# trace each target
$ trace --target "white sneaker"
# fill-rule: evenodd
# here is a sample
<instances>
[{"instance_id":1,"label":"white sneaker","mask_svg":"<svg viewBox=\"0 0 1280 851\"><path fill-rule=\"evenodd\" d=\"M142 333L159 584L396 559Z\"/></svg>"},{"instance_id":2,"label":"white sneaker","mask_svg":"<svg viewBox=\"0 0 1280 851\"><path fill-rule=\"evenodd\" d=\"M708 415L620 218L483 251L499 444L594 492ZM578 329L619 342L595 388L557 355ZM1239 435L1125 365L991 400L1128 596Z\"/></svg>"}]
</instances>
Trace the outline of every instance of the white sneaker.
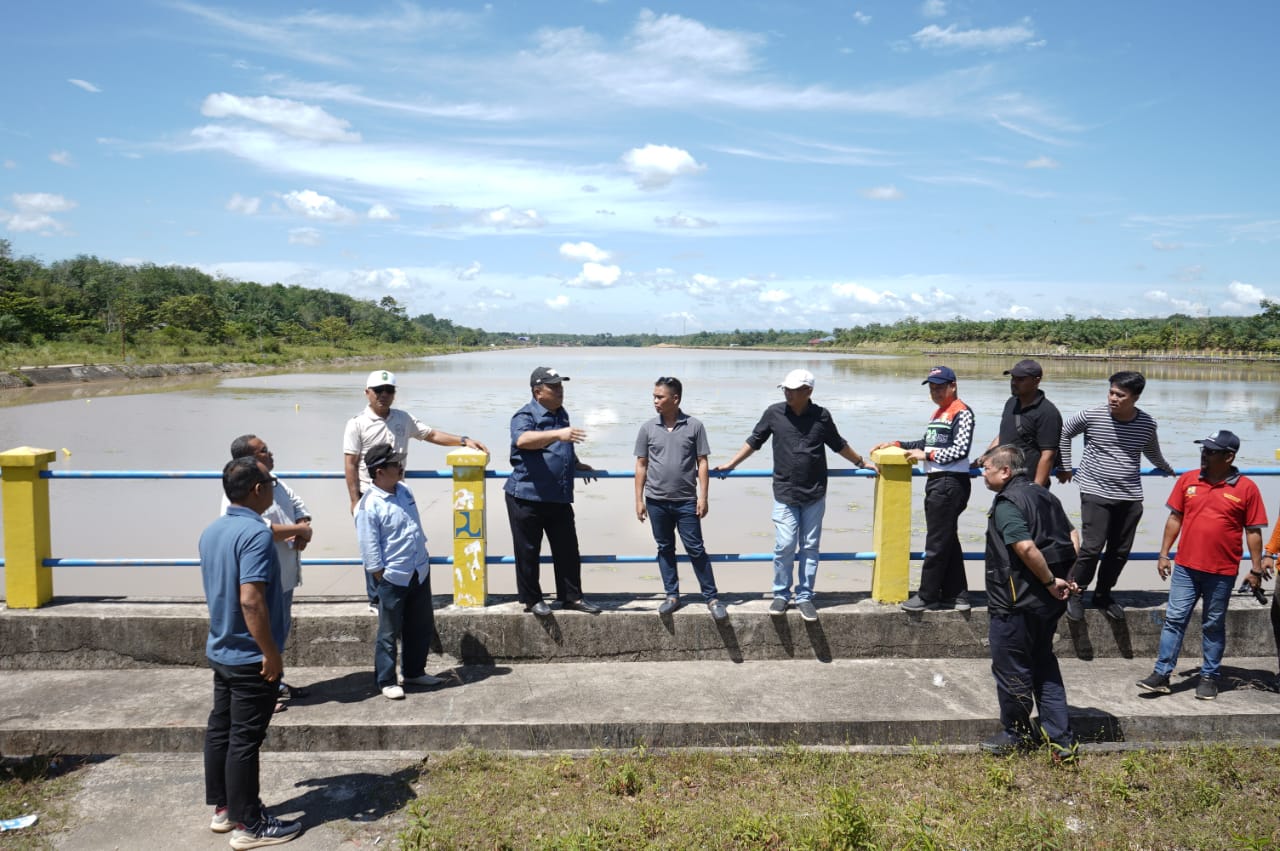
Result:
<instances>
[{"instance_id":1,"label":"white sneaker","mask_svg":"<svg viewBox=\"0 0 1280 851\"><path fill-rule=\"evenodd\" d=\"M430 686L442 684L446 681L443 678L425 673L419 676L404 678L402 682L409 685Z\"/></svg>"},{"instance_id":2,"label":"white sneaker","mask_svg":"<svg viewBox=\"0 0 1280 851\"><path fill-rule=\"evenodd\" d=\"M382 695L386 698L394 700L400 700L405 698L405 693L402 687L398 685L389 685L381 689Z\"/></svg>"},{"instance_id":3,"label":"white sneaker","mask_svg":"<svg viewBox=\"0 0 1280 851\"><path fill-rule=\"evenodd\" d=\"M379 613L379 607L376 605L371 603L368 607L369 614L378 615Z\"/></svg>"}]
</instances>

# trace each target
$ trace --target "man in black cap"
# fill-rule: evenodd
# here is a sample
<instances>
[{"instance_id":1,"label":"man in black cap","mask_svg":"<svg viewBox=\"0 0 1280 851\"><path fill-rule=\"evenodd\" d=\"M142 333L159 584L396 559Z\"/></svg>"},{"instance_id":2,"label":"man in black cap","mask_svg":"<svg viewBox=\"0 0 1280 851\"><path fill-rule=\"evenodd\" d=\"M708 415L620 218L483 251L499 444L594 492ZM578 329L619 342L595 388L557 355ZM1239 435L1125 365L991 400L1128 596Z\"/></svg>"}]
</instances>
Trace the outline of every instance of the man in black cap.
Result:
<instances>
[{"instance_id":1,"label":"man in black cap","mask_svg":"<svg viewBox=\"0 0 1280 851\"><path fill-rule=\"evenodd\" d=\"M537 367L530 376L532 399L515 413L510 424L512 472L504 487L506 505L512 533L518 595L526 610L540 617L551 615L539 582L542 537L545 533L552 552L557 598L564 608L597 615L601 610L584 599L581 587L581 563L573 506L575 472L590 472L593 468L577 459L575 445L587 439L585 431L572 427L563 403L564 393L563 382L571 379L548 367Z\"/></svg>"},{"instance_id":2,"label":"man in black cap","mask_svg":"<svg viewBox=\"0 0 1280 851\"><path fill-rule=\"evenodd\" d=\"M925 550L918 592L901 605L903 610L912 613L942 609L969 610L967 580L958 533L958 518L967 506L971 491L969 455L975 427L975 417L970 407L958 399L957 376L949 366L934 366L921 384L928 384L931 400L937 406L921 440L882 442L874 450L897 446L904 449L909 460L923 463L927 477L924 502L926 525Z\"/></svg>"},{"instance_id":3,"label":"man in black cap","mask_svg":"<svg viewBox=\"0 0 1280 851\"><path fill-rule=\"evenodd\" d=\"M1169 512L1157 565L1161 580L1170 580L1170 592L1153 673L1136 683L1141 690L1156 693L1170 693L1170 675L1175 669L1187 625L1197 600L1202 598L1202 665L1196 692L1197 699L1211 700L1217 697L1220 665L1225 648L1227 611L1242 556L1242 535L1248 543L1253 576L1261 575L1262 531L1266 524L1265 506L1258 488L1233 465L1240 443L1233 432L1220 429L1201 441L1201 466L1180 475L1167 502ZM1170 561L1170 550L1180 538L1175 564Z\"/></svg>"},{"instance_id":4,"label":"man in black cap","mask_svg":"<svg viewBox=\"0 0 1280 851\"><path fill-rule=\"evenodd\" d=\"M988 451L1002 445L1015 445L1023 450L1027 478L1044 487L1049 487L1062 428L1062 418L1059 410L1039 388L1043 373L1040 364L1034 360L1024 358L1003 374L1010 376L1010 396L1002 412L998 435L988 447Z\"/></svg>"}]
</instances>

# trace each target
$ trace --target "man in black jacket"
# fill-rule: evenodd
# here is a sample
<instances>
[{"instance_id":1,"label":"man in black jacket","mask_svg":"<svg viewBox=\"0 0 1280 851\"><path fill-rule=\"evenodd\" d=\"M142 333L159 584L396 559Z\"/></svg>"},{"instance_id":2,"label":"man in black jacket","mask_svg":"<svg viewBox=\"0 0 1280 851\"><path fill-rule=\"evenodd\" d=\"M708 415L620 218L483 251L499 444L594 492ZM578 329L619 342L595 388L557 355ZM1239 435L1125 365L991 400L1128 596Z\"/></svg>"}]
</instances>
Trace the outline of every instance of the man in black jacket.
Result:
<instances>
[{"instance_id":1,"label":"man in black jacket","mask_svg":"<svg viewBox=\"0 0 1280 851\"><path fill-rule=\"evenodd\" d=\"M1074 562L1079 540L1057 497L1028 479L1024 453L1016 445L1004 444L986 453L982 460L982 473L987 487L996 493L988 518L986 557L986 588L990 618L989 643L1003 730L980 746L985 751L1001 755L1033 747L1045 739L1058 761L1074 759L1075 741L1069 723L1065 691L1052 640L1071 588L1065 577ZM1033 706L1039 710L1038 727L1030 721Z\"/></svg>"}]
</instances>

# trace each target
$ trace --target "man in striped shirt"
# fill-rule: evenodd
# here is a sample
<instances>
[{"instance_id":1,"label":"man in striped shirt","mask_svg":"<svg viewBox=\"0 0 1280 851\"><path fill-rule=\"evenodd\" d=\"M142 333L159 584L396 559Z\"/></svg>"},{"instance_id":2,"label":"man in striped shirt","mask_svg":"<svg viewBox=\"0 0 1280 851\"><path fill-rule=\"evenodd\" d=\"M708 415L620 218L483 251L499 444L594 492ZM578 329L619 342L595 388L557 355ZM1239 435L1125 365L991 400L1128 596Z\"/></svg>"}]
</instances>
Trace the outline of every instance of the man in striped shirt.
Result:
<instances>
[{"instance_id":1,"label":"man in striped shirt","mask_svg":"<svg viewBox=\"0 0 1280 851\"><path fill-rule=\"evenodd\" d=\"M1107 404L1079 411L1065 421L1059 445L1059 482L1066 483L1074 480L1080 490L1082 542L1076 561L1068 577L1080 587L1068 600L1067 619L1078 622L1084 618L1084 592L1097 574L1098 583L1092 596L1092 605L1114 620L1124 619L1124 610L1110 595L1128 558L1143 509L1140 459L1144 454L1156 468L1171 476L1176 473L1160 452L1156 420L1135 405L1145 388L1145 378L1138 372L1122 371L1111 375ZM1084 450L1078 470L1072 471L1071 441L1077 434L1084 434Z\"/></svg>"},{"instance_id":2,"label":"man in striped shirt","mask_svg":"<svg viewBox=\"0 0 1280 851\"><path fill-rule=\"evenodd\" d=\"M880 443L875 450L896 446L906 450L906 457L913 462L923 462L927 477L924 500L926 524L925 548L919 590L900 607L910 613L948 609L967 611L971 607L967 597L967 580L958 532L958 518L967 506L971 492L969 456L976 422L972 410L958 398L956 373L948 366L935 366L922 383L929 386L930 398L937 407L921 439Z\"/></svg>"}]
</instances>

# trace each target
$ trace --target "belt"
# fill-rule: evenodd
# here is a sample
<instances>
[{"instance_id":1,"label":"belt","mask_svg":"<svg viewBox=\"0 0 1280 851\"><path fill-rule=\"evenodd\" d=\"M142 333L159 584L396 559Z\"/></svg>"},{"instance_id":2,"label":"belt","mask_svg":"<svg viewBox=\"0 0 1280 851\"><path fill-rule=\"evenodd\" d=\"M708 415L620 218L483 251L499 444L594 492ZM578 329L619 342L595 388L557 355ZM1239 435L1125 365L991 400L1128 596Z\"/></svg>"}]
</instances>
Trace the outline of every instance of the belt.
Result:
<instances>
[{"instance_id":1,"label":"belt","mask_svg":"<svg viewBox=\"0 0 1280 851\"><path fill-rule=\"evenodd\" d=\"M944 477L956 477L969 478L970 476L969 472L949 471L940 471L940 472L927 473L927 479L932 479Z\"/></svg>"}]
</instances>

